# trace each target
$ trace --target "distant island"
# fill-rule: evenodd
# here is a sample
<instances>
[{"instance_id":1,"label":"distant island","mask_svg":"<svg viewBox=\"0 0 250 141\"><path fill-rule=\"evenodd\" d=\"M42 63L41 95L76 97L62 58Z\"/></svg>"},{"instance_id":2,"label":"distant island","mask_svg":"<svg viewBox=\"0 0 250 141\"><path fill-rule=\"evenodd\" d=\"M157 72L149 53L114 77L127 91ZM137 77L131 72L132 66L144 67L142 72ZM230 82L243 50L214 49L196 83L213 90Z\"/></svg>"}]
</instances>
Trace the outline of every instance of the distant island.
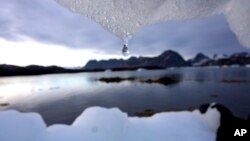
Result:
<instances>
[{"instance_id":1,"label":"distant island","mask_svg":"<svg viewBox=\"0 0 250 141\"><path fill-rule=\"evenodd\" d=\"M4 64L0 65L0 76L7 76L30 75L50 74L61 73L67 73L88 72L92 72L109 70L116 71L128 70L149 69L164 69L172 67L189 67L194 66L192 67L217 66L236 66L234 65L243 66L250 65L250 53L247 52L235 53L231 55L215 55L211 58L207 56L202 53L199 53L194 57L190 59L186 60L177 52L172 50L168 50L157 56L153 57L131 57L127 60L119 59L113 59L97 61L98 60L90 60L84 67L77 69L70 69L57 66L44 66L32 65L24 67L17 66Z\"/></svg>"},{"instance_id":2,"label":"distant island","mask_svg":"<svg viewBox=\"0 0 250 141\"><path fill-rule=\"evenodd\" d=\"M84 70L80 69L67 69L62 67L54 66L44 66L32 65L24 67L12 65L1 64L3 65L0 65L0 76L11 76L28 75L36 75L47 74L64 73L72 73L81 72Z\"/></svg>"}]
</instances>

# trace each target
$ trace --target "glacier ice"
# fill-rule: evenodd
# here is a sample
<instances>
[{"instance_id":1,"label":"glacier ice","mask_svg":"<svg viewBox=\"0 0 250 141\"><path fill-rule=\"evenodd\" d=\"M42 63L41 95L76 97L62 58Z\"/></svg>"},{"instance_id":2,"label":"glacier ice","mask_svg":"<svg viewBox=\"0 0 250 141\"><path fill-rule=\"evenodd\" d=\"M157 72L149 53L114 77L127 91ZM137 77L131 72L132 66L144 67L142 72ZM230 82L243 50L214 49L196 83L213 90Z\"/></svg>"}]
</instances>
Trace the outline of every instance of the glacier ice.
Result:
<instances>
[{"instance_id":1,"label":"glacier ice","mask_svg":"<svg viewBox=\"0 0 250 141\"><path fill-rule=\"evenodd\" d=\"M245 46L250 47L250 15L249 17L250 9L250 0L55 0L60 4L74 12L81 14L90 18L101 25L106 29L121 38L125 39L136 34L137 31L143 26L157 23L165 21L176 21L193 19L198 18L204 18L215 14L219 14L223 13L226 17L232 30L237 36L239 41Z\"/></svg>"},{"instance_id":2,"label":"glacier ice","mask_svg":"<svg viewBox=\"0 0 250 141\"><path fill-rule=\"evenodd\" d=\"M151 117L140 118L136 117L128 117L126 113L121 112L119 109L115 108L108 109L99 107L92 107L87 109L74 121L72 125L57 124L47 127L39 114L31 113L21 113L13 110L0 112L0 140L3 141L164 141L168 140L175 141L215 141L217 131L220 121L220 114L218 110L210 106L206 113L202 114L197 110L191 112L187 111L159 113Z\"/></svg>"}]
</instances>

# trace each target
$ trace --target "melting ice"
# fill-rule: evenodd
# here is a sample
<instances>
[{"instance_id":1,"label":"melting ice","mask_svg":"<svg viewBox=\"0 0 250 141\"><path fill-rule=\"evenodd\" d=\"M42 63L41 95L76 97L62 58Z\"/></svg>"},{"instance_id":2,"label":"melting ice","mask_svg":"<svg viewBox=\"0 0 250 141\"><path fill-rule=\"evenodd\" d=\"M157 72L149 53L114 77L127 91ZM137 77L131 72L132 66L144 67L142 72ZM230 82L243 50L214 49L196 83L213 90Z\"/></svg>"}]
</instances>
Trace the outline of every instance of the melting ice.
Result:
<instances>
[{"instance_id":1,"label":"melting ice","mask_svg":"<svg viewBox=\"0 0 250 141\"><path fill-rule=\"evenodd\" d=\"M0 140L3 141L167 141L165 140L174 141L215 141L216 133L220 123L220 112L215 108L209 108L205 114L201 114L198 110L191 112L186 111L180 112L172 112L160 113L148 118L127 117L127 114L122 112L116 108L109 109L97 107L93 107L87 109L76 119L72 125L68 125L58 124L47 127L39 114L33 113L20 113L16 111L4 111L0 112Z\"/></svg>"},{"instance_id":2,"label":"melting ice","mask_svg":"<svg viewBox=\"0 0 250 141\"><path fill-rule=\"evenodd\" d=\"M74 12L81 14L90 18L101 25L107 30L111 32L116 35L122 39L135 35L138 30L143 26L153 24L164 21L176 21L207 17L215 14L219 14L223 13L226 17L232 30L237 36L240 42L245 46L250 47L250 17L248 13L250 13L250 0L55 0L60 4Z\"/></svg>"}]
</instances>

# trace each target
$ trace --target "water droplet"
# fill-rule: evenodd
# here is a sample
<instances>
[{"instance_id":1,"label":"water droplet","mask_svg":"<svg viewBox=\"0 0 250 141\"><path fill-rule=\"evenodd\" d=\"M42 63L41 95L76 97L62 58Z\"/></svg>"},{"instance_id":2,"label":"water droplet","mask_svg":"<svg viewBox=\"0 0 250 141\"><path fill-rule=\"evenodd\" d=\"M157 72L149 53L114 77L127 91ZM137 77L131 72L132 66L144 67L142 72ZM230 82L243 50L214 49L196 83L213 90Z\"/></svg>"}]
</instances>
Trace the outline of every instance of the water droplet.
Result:
<instances>
[{"instance_id":1,"label":"water droplet","mask_svg":"<svg viewBox=\"0 0 250 141\"><path fill-rule=\"evenodd\" d=\"M124 41L124 45L122 49L122 53L124 57L128 56L129 55L128 42L132 37L129 32L128 34L127 32L127 36L123 38Z\"/></svg>"},{"instance_id":2,"label":"water droplet","mask_svg":"<svg viewBox=\"0 0 250 141\"><path fill-rule=\"evenodd\" d=\"M127 45L128 44L124 44L123 48L122 49L122 53L124 57L125 55L125 57L129 55L129 51Z\"/></svg>"}]
</instances>

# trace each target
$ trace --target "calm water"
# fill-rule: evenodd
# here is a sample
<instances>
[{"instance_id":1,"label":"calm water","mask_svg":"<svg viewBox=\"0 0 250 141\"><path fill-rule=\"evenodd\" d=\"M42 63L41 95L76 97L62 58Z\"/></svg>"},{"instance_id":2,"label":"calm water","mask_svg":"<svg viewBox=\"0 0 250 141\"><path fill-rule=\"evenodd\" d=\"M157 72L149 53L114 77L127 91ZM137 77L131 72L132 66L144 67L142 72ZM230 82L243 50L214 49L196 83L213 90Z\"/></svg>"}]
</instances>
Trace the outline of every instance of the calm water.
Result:
<instances>
[{"instance_id":1,"label":"calm water","mask_svg":"<svg viewBox=\"0 0 250 141\"><path fill-rule=\"evenodd\" d=\"M118 107L132 116L137 112L141 112L148 108L159 112L163 111L184 110L194 109L205 103L218 102L226 106L236 115L245 118L250 114L250 68L176 68L176 69L145 71L134 71L112 72L67 74L32 76L18 77L4 77L0 78L0 110L15 109L25 112L39 112L44 118L47 124L60 123L70 123L86 108L91 106L114 107ZM156 78L166 75L177 78L181 80L179 83L166 86L159 84L149 84L137 82L132 82L126 81L119 83L104 83L95 80L101 77L135 77L143 79L152 78Z\"/></svg>"}]
</instances>

